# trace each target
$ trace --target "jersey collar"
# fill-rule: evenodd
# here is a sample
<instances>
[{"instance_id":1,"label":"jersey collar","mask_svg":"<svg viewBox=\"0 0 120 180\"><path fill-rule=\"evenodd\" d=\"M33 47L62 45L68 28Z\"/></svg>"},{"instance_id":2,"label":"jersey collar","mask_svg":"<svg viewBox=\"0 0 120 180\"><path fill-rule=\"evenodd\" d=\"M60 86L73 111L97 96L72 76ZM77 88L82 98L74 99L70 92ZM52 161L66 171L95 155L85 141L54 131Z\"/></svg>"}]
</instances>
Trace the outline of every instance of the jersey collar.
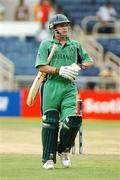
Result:
<instances>
[{"instance_id":1,"label":"jersey collar","mask_svg":"<svg viewBox=\"0 0 120 180\"><path fill-rule=\"evenodd\" d=\"M53 35L50 41L56 44L59 44L59 41L58 40L54 38L54 37ZM71 44L71 41L69 37L67 37L67 39L66 44L69 45Z\"/></svg>"}]
</instances>

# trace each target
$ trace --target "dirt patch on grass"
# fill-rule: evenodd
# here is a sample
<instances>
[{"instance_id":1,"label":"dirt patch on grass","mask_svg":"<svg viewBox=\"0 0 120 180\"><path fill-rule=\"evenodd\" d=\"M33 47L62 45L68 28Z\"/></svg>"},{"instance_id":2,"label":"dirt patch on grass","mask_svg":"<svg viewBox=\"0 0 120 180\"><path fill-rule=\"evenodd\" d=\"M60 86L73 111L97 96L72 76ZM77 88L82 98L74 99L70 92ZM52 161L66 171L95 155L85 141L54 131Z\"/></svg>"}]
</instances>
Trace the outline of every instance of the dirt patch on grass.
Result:
<instances>
[{"instance_id":1,"label":"dirt patch on grass","mask_svg":"<svg viewBox=\"0 0 120 180\"><path fill-rule=\"evenodd\" d=\"M1 130L0 153L15 153L32 154L37 154L41 153L41 143L40 132L41 130L37 128L30 128L26 130L24 129L22 130L21 128L20 130L12 128L4 128Z\"/></svg>"},{"instance_id":2,"label":"dirt patch on grass","mask_svg":"<svg viewBox=\"0 0 120 180\"><path fill-rule=\"evenodd\" d=\"M13 153L18 154L16 153L25 154L41 154L42 150L41 141L41 128L31 127L33 128L30 127L26 129L24 128L19 129L11 127L11 128L5 127L0 129L0 153ZM105 129L97 131L93 129L84 129L83 134L83 153L86 154L115 154L120 155L120 133L119 129L114 130L110 129L105 130ZM76 153L78 153L79 149L79 139L77 135L76 142Z\"/></svg>"},{"instance_id":3,"label":"dirt patch on grass","mask_svg":"<svg viewBox=\"0 0 120 180\"><path fill-rule=\"evenodd\" d=\"M83 152L86 154L117 154L115 155L120 154L120 132L117 130L102 130L98 131L92 130L88 130L90 131L84 131L83 138ZM80 143L79 142L77 138L77 142L76 144ZM78 149L77 150L78 152Z\"/></svg>"}]
</instances>

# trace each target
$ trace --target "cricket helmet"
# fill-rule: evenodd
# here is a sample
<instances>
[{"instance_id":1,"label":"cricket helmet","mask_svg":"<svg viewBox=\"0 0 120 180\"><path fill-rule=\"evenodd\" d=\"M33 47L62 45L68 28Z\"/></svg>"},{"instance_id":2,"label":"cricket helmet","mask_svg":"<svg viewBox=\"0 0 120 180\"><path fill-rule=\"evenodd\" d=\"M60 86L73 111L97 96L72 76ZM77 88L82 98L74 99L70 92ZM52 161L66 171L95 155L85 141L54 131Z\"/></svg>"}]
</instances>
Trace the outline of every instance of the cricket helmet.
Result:
<instances>
[{"instance_id":1,"label":"cricket helmet","mask_svg":"<svg viewBox=\"0 0 120 180\"><path fill-rule=\"evenodd\" d=\"M49 29L52 30L54 29L54 26L59 24L66 23L70 24L72 22L70 21L69 21L67 17L65 15L61 14L57 14L55 15L50 19L49 24Z\"/></svg>"}]
</instances>

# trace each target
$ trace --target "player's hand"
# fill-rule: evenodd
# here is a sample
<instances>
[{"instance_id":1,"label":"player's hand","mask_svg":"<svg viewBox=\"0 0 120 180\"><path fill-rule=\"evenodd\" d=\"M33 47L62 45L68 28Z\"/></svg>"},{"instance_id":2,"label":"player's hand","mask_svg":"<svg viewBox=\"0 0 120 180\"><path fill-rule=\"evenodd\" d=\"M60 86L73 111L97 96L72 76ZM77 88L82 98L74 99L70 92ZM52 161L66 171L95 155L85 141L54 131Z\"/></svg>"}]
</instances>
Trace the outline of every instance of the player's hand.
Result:
<instances>
[{"instance_id":1,"label":"player's hand","mask_svg":"<svg viewBox=\"0 0 120 180\"><path fill-rule=\"evenodd\" d=\"M68 66L62 66L59 71L59 75L63 77L72 81L74 81L77 76L78 76L79 72L80 69L81 71L81 69L77 64L73 63L72 65Z\"/></svg>"}]
</instances>

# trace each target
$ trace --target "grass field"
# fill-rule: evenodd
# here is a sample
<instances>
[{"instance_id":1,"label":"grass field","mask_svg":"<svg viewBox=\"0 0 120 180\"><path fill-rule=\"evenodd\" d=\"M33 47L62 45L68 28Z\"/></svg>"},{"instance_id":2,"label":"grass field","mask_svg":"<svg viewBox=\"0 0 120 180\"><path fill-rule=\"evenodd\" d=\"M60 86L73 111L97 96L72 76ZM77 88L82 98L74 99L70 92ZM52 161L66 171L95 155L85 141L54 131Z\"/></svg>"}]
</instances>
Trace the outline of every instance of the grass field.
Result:
<instances>
[{"instance_id":1,"label":"grass field","mask_svg":"<svg viewBox=\"0 0 120 180\"><path fill-rule=\"evenodd\" d=\"M77 154L73 155L71 153L72 167L68 169L62 168L59 158L58 158L55 170L46 171L42 169L41 156L41 143L40 139L41 123L38 119L30 120L26 119L14 118L1 118L0 121L0 180L69 180L102 180L120 180L120 121L107 121L109 122L101 121L83 121L83 143L84 147L82 155L78 155L78 143L76 140L76 152Z\"/></svg>"}]
</instances>

